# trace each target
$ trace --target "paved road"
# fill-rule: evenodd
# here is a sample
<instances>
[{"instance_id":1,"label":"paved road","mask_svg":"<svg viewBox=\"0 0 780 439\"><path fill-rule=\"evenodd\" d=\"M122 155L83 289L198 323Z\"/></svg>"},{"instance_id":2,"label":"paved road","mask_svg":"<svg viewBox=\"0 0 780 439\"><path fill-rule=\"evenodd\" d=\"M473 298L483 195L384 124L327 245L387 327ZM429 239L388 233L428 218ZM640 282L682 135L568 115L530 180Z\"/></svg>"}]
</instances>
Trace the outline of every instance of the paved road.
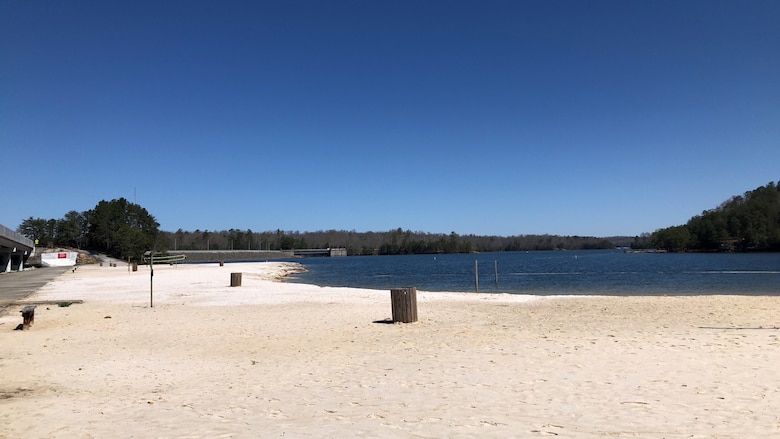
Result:
<instances>
[{"instance_id":1,"label":"paved road","mask_svg":"<svg viewBox=\"0 0 780 439\"><path fill-rule=\"evenodd\" d=\"M9 304L26 298L38 289L65 272L72 269L72 267L47 267L41 268L30 269L20 272L5 272L0 275L0 313Z\"/></svg>"}]
</instances>

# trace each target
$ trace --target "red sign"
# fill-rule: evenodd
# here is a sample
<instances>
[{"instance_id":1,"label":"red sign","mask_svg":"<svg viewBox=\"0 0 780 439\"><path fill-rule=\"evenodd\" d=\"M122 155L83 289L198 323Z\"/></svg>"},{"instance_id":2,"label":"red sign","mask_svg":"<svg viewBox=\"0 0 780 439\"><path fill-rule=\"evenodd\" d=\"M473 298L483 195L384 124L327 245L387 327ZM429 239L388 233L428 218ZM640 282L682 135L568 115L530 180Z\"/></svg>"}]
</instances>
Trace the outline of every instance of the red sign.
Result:
<instances>
[{"instance_id":1,"label":"red sign","mask_svg":"<svg viewBox=\"0 0 780 439\"><path fill-rule=\"evenodd\" d=\"M58 253L58 259L68 258L66 257L68 257L67 253Z\"/></svg>"}]
</instances>

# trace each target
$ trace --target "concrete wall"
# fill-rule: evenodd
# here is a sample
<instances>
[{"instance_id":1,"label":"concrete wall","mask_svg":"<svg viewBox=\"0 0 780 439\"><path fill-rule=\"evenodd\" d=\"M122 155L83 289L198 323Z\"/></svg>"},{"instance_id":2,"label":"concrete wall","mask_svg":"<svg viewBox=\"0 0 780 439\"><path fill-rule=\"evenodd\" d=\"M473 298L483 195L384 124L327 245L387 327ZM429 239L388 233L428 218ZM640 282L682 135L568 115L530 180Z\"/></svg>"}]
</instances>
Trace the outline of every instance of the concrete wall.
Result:
<instances>
[{"instance_id":1,"label":"concrete wall","mask_svg":"<svg viewBox=\"0 0 780 439\"><path fill-rule=\"evenodd\" d=\"M252 250L189 250L185 251L179 250L169 250L169 254L173 255L178 254L183 254L186 258L184 263L193 263L229 261L256 261L280 259L289 259L294 257L291 251L274 251Z\"/></svg>"},{"instance_id":2,"label":"concrete wall","mask_svg":"<svg viewBox=\"0 0 780 439\"><path fill-rule=\"evenodd\" d=\"M51 252L47 253L41 253L41 265L45 267L53 267L57 266L61 267L70 266L75 266L77 261L78 252Z\"/></svg>"}]
</instances>

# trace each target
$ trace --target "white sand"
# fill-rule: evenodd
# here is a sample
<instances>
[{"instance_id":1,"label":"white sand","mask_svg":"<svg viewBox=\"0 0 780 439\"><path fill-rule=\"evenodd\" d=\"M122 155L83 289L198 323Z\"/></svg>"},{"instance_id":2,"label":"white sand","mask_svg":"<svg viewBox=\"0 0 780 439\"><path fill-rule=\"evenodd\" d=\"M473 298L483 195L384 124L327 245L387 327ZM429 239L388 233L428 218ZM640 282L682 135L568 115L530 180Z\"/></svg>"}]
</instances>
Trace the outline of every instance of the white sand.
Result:
<instances>
[{"instance_id":1,"label":"white sand","mask_svg":"<svg viewBox=\"0 0 780 439\"><path fill-rule=\"evenodd\" d=\"M533 437L551 435L570 438L638 437L651 438L780 438L780 298L734 296L541 298L507 295L418 293L419 322L411 324L374 323L391 317L390 291L320 287L272 281L291 266L287 263L155 266L153 308L149 308L149 267L130 273L126 267L83 266L40 289L29 301L81 299L85 302L67 307L39 305L31 331L12 331L22 321L17 306L0 320L0 437L27 438L185 437L190 438L239 437ZM230 272L243 272L242 287L229 288Z\"/></svg>"}]
</instances>

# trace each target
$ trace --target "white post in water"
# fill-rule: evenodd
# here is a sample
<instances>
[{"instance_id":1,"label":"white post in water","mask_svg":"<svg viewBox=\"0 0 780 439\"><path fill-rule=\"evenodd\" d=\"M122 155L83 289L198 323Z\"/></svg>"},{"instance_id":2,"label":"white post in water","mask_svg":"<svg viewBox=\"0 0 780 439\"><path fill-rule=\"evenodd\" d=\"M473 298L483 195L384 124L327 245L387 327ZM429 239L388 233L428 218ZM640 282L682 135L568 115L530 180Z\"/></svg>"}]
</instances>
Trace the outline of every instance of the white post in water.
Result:
<instances>
[{"instance_id":1,"label":"white post in water","mask_svg":"<svg viewBox=\"0 0 780 439\"><path fill-rule=\"evenodd\" d=\"M479 261L475 260L475 292L478 293L479 287L479 281L478 266L478 262Z\"/></svg>"},{"instance_id":2,"label":"white post in water","mask_svg":"<svg viewBox=\"0 0 780 439\"><path fill-rule=\"evenodd\" d=\"M497 264L497 260L494 260L494 264L495 278L495 282L497 286L498 284L498 275Z\"/></svg>"}]
</instances>

